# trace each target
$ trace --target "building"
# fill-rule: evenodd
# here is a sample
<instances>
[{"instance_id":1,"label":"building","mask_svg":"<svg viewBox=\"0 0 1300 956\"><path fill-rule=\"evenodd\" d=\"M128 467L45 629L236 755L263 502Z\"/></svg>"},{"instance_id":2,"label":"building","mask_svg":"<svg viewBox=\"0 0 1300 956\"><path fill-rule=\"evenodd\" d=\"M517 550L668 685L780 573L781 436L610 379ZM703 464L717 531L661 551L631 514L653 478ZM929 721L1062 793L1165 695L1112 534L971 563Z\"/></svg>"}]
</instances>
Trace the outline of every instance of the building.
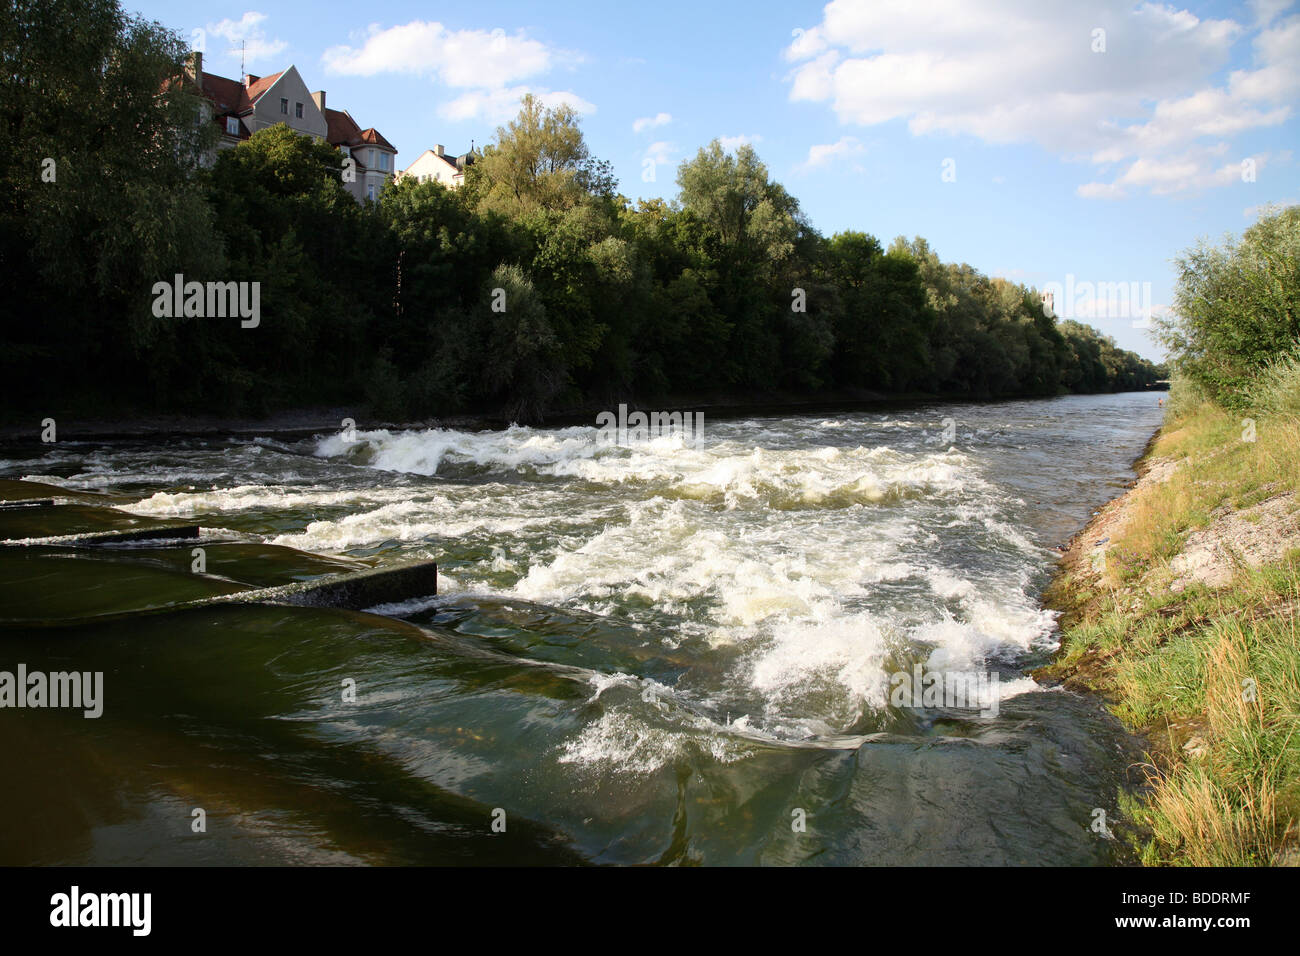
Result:
<instances>
[{"instance_id":1,"label":"building","mask_svg":"<svg viewBox=\"0 0 1300 956\"><path fill-rule=\"evenodd\" d=\"M344 186L359 201L376 199L383 187L396 173L396 149L375 128L362 129L347 111L328 108L325 91L310 92L294 66L267 77L248 75L237 81L203 71L202 53L195 52L190 55L187 71L205 97L210 118L221 129L217 150L232 148L259 130L281 123L300 133L328 143L341 151L353 164L345 166Z\"/></svg>"},{"instance_id":2,"label":"building","mask_svg":"<svg viewBox=\"0 0 1300 956\"><path fill-rule=\"evenodd\" d=\"M420 182L433 181L441 182L449 188L456 188L463 184L466 169L475 162L478 157L472 148L468 153L457 156L447 155L442 144L437 144L431 149L425 151L409 166L398 174L399 177L412 177Z\"/></svg>"}]
</instances>

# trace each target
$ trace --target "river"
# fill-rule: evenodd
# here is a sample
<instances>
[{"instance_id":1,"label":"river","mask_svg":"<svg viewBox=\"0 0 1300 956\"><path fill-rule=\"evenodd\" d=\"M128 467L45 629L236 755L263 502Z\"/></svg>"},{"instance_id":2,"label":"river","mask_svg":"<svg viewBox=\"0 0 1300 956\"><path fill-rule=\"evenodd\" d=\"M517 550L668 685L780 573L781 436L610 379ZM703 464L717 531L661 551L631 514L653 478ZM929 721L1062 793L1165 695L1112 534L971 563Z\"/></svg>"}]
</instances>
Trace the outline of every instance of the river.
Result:
<instances>
[{"instance_id":1,"label":"river","mask_svg":"<svg viewBox=\"0 0 1300 956\"><path fill-rule=\"evenodd\" d=\"M57 484L71 497L66 513L86 523L111 506L141 518L194 521L204 528L205 572L193 574L190 542L91 548L28 545L0 547L0 667L104 672L104 715L92 720L70 710L0 710L0 738L9 772L0 794L0 863L151 864L286 863L1107 864L1122 857L1093 821L1114 809L1132 754L1121 728L1095 699L1036 684L1028 675L1055 647L1054 618L1038 604L1059 546L1132 477L1130 466L1162 418L1156 394L1136 393L975 404L940 404L705 420L699 442L677 434L606 443L593 428L327 433L306 440L255 438L33 443L0 449L0 476ZM439 561L440 593L367 612L258 605L175 607L197 597L417 558ZM899 675L980 675L979 700L899 703ZM66 530L49 510L8 519L7 539Z\"/></svg>"}]
</instances>

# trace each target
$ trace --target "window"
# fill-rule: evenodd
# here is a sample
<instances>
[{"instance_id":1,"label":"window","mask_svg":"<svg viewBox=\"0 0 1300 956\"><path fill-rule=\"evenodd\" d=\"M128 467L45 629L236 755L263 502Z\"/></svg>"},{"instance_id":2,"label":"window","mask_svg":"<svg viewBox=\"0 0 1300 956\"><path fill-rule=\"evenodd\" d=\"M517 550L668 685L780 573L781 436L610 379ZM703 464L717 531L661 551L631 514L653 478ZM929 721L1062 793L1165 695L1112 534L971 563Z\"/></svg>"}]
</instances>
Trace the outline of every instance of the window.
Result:
<instances>
[{"instance_id":1,"label":"window","mask_svg":"<svg viewBox=\"0 0 1300 956\"><path fill-rule=\"evenodd\" d=\"M376 188L375 184L371 183L368 187L368 198L372 201L376 200Z\"/></svg>"},{"instance_id":2,"label":"window","mask_svg":"<svg viewBox=\"0 0 1300 956\"><path fill-rule=\"evenodd\" d=\"M376 164L375 153L375 149L371 148L368 153L368 161L367 165L373 168Z\"/></svg>"},{"instance_id":3,"label":"window","mask_svg":"<svg viewBox=\"0 0 1300 956\"><path fill-rule=\"evenodd\" d=\"M226 117L226 132L230 135L238 135L239 131L239 121L237 117L231 116Z\"/></svg>"},{"instance_id":4,"label":"window","mask_svg":"<svg viewBox=\"0 0 1300 956\"><path fill-rule=\"evenodd\" d=\"M281 98L280 103L280 112L284 115L288 115L288 102L289 102L287 98Z\"/></svg>"},{"instance_id":5,"label":"window","mask_svg":"<svg viewBox=\"0 0 1300 956\"><path fill-rule=\"evenodd\" d=\"M389 158L388 154L380 151L379 156L378 168L382 171L387 171L389 168Z\"/></svg>"},{"instance_id":6,"label":"window","mask_svg":"<svg viewBox=\"0 0 1300 956\"><path fill-rule=\"evenodd\" d=\"M295 117L301 119L303 116L303 103L299 102L295 104Z\"/></svg>"},{"instance_id":7,"label":"window","mask_svg":"<svg viewBox=\"0 0 1300 956\"><path fill-rule=\"evenodd\" d=\"M351 150L349 146L345 145L341 145L339 148L343 155L349 157L351 156Z\"/></svg>"}]
</instances>

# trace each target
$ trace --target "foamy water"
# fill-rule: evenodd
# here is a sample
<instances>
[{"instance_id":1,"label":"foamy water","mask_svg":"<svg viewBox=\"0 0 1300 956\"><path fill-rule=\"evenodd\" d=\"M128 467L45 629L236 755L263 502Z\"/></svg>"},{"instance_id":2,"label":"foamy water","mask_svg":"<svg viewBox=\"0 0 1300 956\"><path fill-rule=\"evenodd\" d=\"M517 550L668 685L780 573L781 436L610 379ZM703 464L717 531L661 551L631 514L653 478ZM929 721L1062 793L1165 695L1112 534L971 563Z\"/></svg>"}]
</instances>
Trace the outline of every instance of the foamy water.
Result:
<instances>
[{"instance_id":1,"label":"foamy water","mask_svg":"<svg viewBox=\"0 0 1300 956\"><path fill-rule=\"evenodd\" d=\"M678 690L708 712L733 706L749 730L789 740L852 733L887 708L890 672L917 656L933 671L983 670L1051 646L1053 618L1037 608L1034 581L1048 555L1017 518L1024 501L992 480L978 449L944 442L940 423L920 417L875 422L847 417L813 420L712 423L700 444L673 434L612 446L592 426L544 430L516 426L500 432L366 430L323 436L309 448L314 460L375 477L376 484L342 491L328 486L257 484L189 491L160 491L127 506L139 514L168 517L257 512L332 512L267 540L308 551L445 557L445 548L480 542L486 552L446 568L443 593L499 596L608 616L643 628L647 642L728 662L702 680L687 674ZM568 761L603 760L622 765L647 746L647 733L616 708L564 750ZM434 479L415 487L383 487L383 474ZM1038 689L1026 678L1001 686L1020 694Z\"/></svg>"},{"instance_id":2,"label":"foamy water","mask_svg":"<svg viewBox=\"0 0 1300 956\"><path fill-rule=\"evenodd\" d=\"M329 432L299 443L236 440L54 447L6 464L4 472L104 495L139 516L190 520L264 543L383 564L420 557L439 561L440 592L371 610L415 623L474 660L485 654L510 675L499 692L457 691L455 681L407 668L370 674L375 728L312 706L293 716L349 740L364 740L449 792L518 804L590 847L609 845L652 790L657 811L672 816L672 793L684 768L728 792L786 781L767 798L780 812L849 788L856 816L826 848L854 846L863 819L903 812L894 853L914 852L921 833L938 848L982 831L987 845L1010 845L1044 829L1073 833L1075 810L1102 805L1093 770L1054 769L1055 753L1097 732L1070 694L1046 692L1025 673L1055 647L1054 620L1038 603L1058 545L1112 494L1160 416L1151 396L1100 397L707 422L702 441L670 435L610 445L594 427ZM989 675L996 679L963 707L898 707L892 683L915 668L931 676ZM796 771L808 759L838 768L839 754L856 761L820 782ZM941 819L910 804L913 786L922 786ZM733 849L742 860L750 845L738 831Z\"/></svg>"}]
</instances>

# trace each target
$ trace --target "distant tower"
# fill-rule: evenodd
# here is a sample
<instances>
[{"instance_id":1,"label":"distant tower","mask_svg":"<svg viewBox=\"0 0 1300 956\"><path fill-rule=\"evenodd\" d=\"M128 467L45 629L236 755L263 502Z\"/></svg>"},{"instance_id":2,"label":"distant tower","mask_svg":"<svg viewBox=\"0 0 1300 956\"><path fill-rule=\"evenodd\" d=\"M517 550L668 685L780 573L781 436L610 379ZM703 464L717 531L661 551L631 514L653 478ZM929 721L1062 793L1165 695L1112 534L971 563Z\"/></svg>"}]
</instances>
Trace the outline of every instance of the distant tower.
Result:
<instances>
[{"instance_id":1,"label":"distant tower","mask_svg":"<svg viewBox=\"0 0 1300 956\"><path fill-rule=\"evenodd\" d=\"M1045 311L1050 313L1055 314L1054 305L1054 293L1050 291L1041 292L1041 298Z\"/></svg>"}]
</instances>

